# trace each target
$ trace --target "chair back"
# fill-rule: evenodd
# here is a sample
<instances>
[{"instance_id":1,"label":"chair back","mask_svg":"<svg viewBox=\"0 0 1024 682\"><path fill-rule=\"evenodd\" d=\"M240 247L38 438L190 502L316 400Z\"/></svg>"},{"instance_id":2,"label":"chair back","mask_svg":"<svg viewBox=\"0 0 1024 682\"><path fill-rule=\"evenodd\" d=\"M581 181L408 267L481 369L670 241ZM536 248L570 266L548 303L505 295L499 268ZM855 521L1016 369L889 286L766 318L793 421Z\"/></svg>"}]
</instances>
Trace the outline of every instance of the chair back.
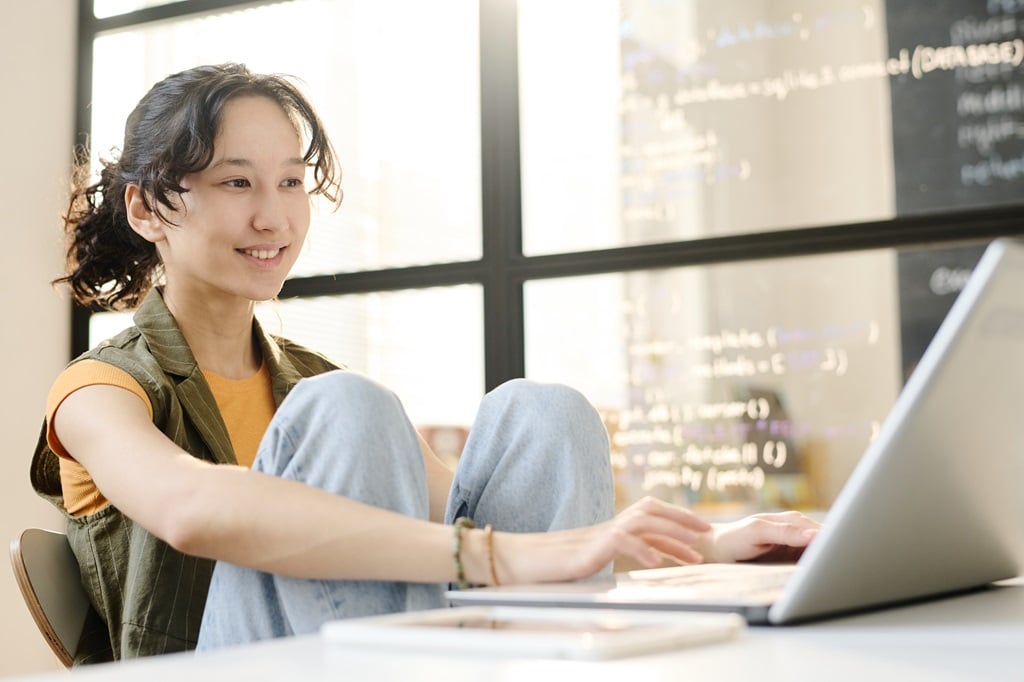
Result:
<instances>
[{"instance_id":1,"label":"chair back","mask_svg":"<svg viewBox=\"0 0 1024 682\"><path fill-rule=\"evenodd\" d=\"M81 584L80 569L65 534L31 527L23 531L12 540L10 549L15 578L31 614L42 635L63 665L71 667L89 608L88 596Z\"/></svg>"}]
</instances>

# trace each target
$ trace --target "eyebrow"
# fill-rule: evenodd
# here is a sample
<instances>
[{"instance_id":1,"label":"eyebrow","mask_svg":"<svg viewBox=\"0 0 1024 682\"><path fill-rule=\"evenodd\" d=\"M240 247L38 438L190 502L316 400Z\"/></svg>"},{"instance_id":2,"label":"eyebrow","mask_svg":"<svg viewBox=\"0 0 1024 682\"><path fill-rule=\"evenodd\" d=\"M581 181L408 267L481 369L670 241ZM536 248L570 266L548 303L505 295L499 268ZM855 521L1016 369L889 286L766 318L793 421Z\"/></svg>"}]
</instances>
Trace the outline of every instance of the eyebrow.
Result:
<instances>
[{"instance_id":1,"label":"eyebrow","mask_svg":"<svg viewBox=\"0 0 1024 682\"><path fill-rule=\"evenodd\" d=\"M240 157L226 157L216 161L209 166L211 170L223 166L254 167L254 161ZM291 157L281 163L281 167L298 166L307 166L306 161L300 157Z\"/></svg>"}]
</instances>

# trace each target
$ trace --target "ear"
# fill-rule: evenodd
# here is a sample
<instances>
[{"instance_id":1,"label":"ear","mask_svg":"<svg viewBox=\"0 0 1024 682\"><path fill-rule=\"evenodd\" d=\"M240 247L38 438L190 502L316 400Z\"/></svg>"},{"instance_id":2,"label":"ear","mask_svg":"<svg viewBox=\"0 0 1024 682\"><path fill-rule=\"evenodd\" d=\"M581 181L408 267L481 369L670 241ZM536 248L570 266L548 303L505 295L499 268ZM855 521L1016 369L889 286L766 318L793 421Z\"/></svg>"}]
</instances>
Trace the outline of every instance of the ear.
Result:
<instances>
[{"instance_id":1,"label":"ear","mask_svg":"<svg viewBox=\"0 0 1024 682\"><path fill-rule=\"evenodd\" d=\"M160 219L159 215L147 207L142 189L137 184L128 184L125 189L125 203L127 220L132 229L144 239L150 242L154 243L165 240L164 230L166 226L164 221Z\"/></svg>"}]
</instances>

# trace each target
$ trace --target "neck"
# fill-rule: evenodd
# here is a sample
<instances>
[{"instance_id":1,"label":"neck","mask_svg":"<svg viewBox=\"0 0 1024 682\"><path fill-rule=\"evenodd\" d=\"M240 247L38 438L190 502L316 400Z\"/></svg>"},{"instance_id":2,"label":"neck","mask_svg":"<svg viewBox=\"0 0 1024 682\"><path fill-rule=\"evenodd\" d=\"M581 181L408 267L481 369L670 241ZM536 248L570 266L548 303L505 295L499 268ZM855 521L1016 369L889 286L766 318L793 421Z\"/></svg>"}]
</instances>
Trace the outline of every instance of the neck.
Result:
<instances>
[{"instance_id":1,"label":"neck","mask_svg":"<svg viewBox=\"0 0 1024 682\"><path fill-rule=\"evenodd\" d=\"M254 314L254 302L243 299L215 300L176 295L174 291L164 290L164 301L176 321L201 369L231 379L243 379L253 375L259 369L261 362L259 347L252 333Z\"/></svg>"}]
</instances>

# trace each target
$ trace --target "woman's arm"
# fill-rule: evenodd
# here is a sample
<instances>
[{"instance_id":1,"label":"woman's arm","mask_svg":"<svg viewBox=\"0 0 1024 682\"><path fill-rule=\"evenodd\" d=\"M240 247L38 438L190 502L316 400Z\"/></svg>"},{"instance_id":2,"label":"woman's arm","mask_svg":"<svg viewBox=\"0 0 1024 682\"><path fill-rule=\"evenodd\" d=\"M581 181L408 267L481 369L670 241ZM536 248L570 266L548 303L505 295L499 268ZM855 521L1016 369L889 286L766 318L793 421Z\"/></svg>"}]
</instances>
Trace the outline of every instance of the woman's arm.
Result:
<instances>
[{"instance_id":1,"label":"woman's arm","mask_svg":"<svg viewBox=\"0 0 1024 682\"><path fill-rule=\"evenodd\" d=\"M306 485L234 466L214 465L197 459L180 449L154 426L142 401L125 389L97 384L79 389L66 398L54 415L54 428L64 447L89 471L102 494L127 516L180 551L279 574L310 578L450 582L456 579L452 550L453 528L369 506ZM649 498L634 505L611 521L587 528L551 533L494 533L493 544L498 574L503 583L568 580L590 576L619 555L631 556L644 565L654 565L665 553L683 562L701 559L690 547L711 527L688 511ZM478 530L464 533L462 559L467 580L482 584L491 582L485 532Z\"/></svg>"},{"instance_id":2,"label":"woman's arm","mask_svg":"<svg viewBox=\"0 0 1024 682\"><path fill-rule=\"evenodd\" d=\"M416 566L424 581L445 581L452 576L451 558L444 549L451 546L451 529L372 507L312 487L235 466L215 465L196 459L178 447L154 426L143 403L129 391L114 386L96 385L79 389L66 398L54 415L54 430L68 452L89 471L101 493L123 513L180 551L298 577L409 579L409 553L417 556Z\"/></svg>"}]
</instances>

